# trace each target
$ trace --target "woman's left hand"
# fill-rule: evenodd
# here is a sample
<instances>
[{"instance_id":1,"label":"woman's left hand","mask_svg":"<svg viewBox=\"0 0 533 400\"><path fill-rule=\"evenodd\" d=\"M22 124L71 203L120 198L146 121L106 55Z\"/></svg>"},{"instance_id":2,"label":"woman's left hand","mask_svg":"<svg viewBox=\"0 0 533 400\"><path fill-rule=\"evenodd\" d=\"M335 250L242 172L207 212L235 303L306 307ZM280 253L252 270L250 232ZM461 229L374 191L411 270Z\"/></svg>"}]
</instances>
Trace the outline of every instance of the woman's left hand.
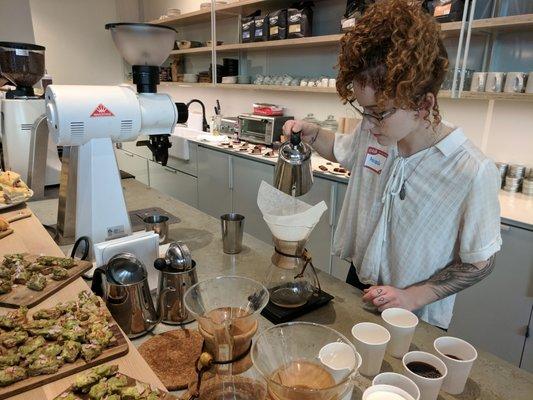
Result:
<instances>
[{"instance_id":1,"label":"woman's left hand","mask_svg":"<svg viewBox=\"0 0 533 400\"><path fill-rule=\"evenodd\" d=\"M412 311L418 308L416 304L416 299L412 292L407 289L400 289L390 286L374 286L364 290L363 302L372 303L377 307L380 312L386 309L395 307L405 309Z\"/></svg>"}]
</instances>

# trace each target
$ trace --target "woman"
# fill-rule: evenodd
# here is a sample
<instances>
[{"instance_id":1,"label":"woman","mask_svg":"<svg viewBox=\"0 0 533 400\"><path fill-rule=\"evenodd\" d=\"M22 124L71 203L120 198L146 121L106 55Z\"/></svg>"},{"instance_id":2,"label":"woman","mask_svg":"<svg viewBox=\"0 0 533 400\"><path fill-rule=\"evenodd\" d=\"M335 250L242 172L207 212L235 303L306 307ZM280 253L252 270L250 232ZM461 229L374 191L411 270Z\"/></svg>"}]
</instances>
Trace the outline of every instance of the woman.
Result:
<instances>
[{"instance_id":1,"label":"woman","mask_svg":"<svg viewBox=\"0 0 533 400\"><path fill-rule=\"evenodd\" d=\"M352 262L347 281L364 290L363 300L379 309L399 307L415 311L426 322L447 329L451 319L455 294L485 278L494 268L494 255L501 247L498 194L500 183L499 174L493 162L468 140L461 129L443 122L439 110L437 96L448 67L447 53L440 37L440 26L414 2L409 0L389 0L374 3L341 42L337 90L343 101L351 103L363 118L354 135L335 134L303 121L289 121L284 128L285 134L301 131L303 139L324 157L337 162L352 172L334 240L334 250L337 255Z\"/></svg>"}]
</instances>

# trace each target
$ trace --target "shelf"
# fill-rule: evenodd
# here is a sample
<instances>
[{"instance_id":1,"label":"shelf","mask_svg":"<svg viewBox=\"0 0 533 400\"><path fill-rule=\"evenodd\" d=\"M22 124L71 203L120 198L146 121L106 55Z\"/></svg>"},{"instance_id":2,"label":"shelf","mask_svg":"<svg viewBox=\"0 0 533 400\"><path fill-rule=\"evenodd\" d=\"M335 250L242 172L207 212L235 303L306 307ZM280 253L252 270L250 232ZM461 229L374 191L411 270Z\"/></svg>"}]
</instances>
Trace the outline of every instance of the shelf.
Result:
<instances>
[{"instance_id":1,"label":"shelf","mask_svg":"<svg viewBox=\"0 0 533 400\"><path fill-rule=\"evenodd\" d=\"M523 15L508 16L491 18L474 20L472 24L472 31L512 31L526 29L533 29L533 14L521 14Z\"/></svg>"},{"instance_id":2,"label":"shelf","mask_svg":"<svg viewBox=\"0 0 533 400\"><path fill-rule=\"evenodd\" d=\"M174 87L205 88L228 89L256 91L270 91L310 93L323 93L336 94L336 89L334 88L290 86L264 85L244 84L224 84L220 83L216 84L208 83L193 83L171 82L162 82L161 85L169 87L176 86Z\"/></svg>"},{"instance_id":3,"label":"shelf","mask_svg":"<svg viewBox=\"0 0 533 400\"><path fill-rule=\"evenodd\" d=\"M319 93L336 94L336 88L309 87L293 86L261 85L247 84L224 84L200 83L162 82L161 86L173 87L196 88L227 89L258 91L300 92L301 93ZM466 100L470 99L475 100L501 100L524 101L533 102L533 93L500 93L478 92L463 91L462 96L459 100ZM442 99L452 99L450 90L440 90L438 97Z\"/></svg>"},{"instance_id":4,"label":"shelf","mask_svg":"<svg viewBox=\"0 0 533 400\"><path fill-rule=\"evenodd\" d=\"M204 47L199 47L187 49L179 50L174 50L170 52L170 55L175 55L194 54L211 53L212 49L211 45L210 47L206 46Z\"/></svg>"},{"instance_id":5,"label":"shelf","mask_svg":"<svg viewBox=\"0 0 533 400\"><path fill-rule=\"evenodd\" d=\"M206 8L169 18L153 20L149 22L155 24L176 25L191 24L201 22L209 22L211 17L211 8ZM215 9L217 13L221 13L216 17L225 18L230 18L241 12L243 7L254 6L270 1L268 0L243 0L239 1L235 1L231 3L223 5L218 5Z\"/></svg>"},{"instance_id":6,"label":"shelf","mask_svg":"<svg viewBox=\"0 0 533 400\"><path fill-rule=\"evenodd\" d=\"M485 100L501 100L522 101L526 101L533 102L533 93L506 93L502 92L498 93L486 92L479 92L463 91L460 99ZM452 99L451 92L450 90L441 90L438 95L439 98Z\"/></svg>"},{"instance_id":7,"label":"shelf","mask_svg":"<svg viewBox=\"0 0 533 400\"><path fill-rule=\"evenodd\" d=\"M335 35L314 36L310 37L290 39L247 43L221 45L216 47L216 52L226 52L242 50L252 51L257 50L272 49L279 48L296 47L300 48L305 47L315 47L339 44L340 40L343 36L342 34L333 34Z\"/></svg>"}]
</instances>

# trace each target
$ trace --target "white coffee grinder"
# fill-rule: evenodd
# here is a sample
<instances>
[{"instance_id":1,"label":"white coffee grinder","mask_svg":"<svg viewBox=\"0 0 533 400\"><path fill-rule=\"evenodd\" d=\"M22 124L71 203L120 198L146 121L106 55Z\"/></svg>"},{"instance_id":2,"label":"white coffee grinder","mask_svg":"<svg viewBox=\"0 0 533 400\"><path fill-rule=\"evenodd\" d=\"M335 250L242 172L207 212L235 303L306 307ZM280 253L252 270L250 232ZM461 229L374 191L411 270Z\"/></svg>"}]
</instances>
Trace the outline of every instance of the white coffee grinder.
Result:
<instances>
[{"instance_id":1,"label":"white coffee grinder","mask_svg":"<svg viewBox=\"0 0 533 400\"><path fill-rule=\"evenodd\" d=\"M45 72L45 47L33 44L10 42L0 42L0 75L17 89L7 91L5 99L0 100L0 132L2 139L4 166L6 170L12 170L20 174L24 181L28 181L28 172L31 153L30 149L31 135L34 125L45 112L45 102L43 98L35 95L33 87L42 77ZM59 175L61 167L61 163L58 156L57 147L50 138L46 151L46 168L44 180L44 185L54 185L59 183Z\"/></svg>"},{"instance_id":2,"label":"white coffee grinder","mask_svg":"<svg viewBox=\"0 0 533 400\"><path fill-rule=\"evenodd\" d=\"M75 227L75 237L88 236L94 244L129 235L132 231L123 194L118 167L113 148L113 142L134 141L139 135L150 135L149 146L156 160L166 165L170 143L169 138L176 124L186 122L188 117L187 106L183 103L174 103L169 95L156 93L159 80L159 67L166 59L173 48L177 33L173 28L158 25L139 23L115 23L105 25L110 30L116 47L126 61L133 66L133 83L137 85L137 92L128 85L114 86L49 85L45 94L47 122L50 132L56 144L77 150L77 163L64 164L62 168L77 167L76 179L67 183L76 186Z\"/></svg>"}]
</instances>

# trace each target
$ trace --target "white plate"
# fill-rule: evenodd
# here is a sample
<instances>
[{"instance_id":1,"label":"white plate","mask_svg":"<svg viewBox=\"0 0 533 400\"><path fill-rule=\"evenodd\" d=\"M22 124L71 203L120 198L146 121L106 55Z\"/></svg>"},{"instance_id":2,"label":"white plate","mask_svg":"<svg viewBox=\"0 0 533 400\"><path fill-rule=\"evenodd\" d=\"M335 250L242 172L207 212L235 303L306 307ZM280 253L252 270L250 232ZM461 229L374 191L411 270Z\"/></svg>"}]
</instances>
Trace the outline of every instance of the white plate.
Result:
<instances>
[{"instance_id":1,"label":"white plate","mask_svg":"<svg viewBox=\"0 0 533 400\"><path fill-rule=\"evenodd\" d=\"M229 138L225 135L218 135L202 134L204 135L199 135L198 138L199 140L208 142L213 143L220 143L229 142Z\"/></svg>"},{"instance_id":2,"label":"white plate","mask_svg":"<svg viewBox=\"0 0 533 400\"><path fill-rule=\"evenodd\" d=\"M29 200L33 196L34 192L30 189L29 190L30 195L26 199L16 202L8 204L0 204L0 210L11 208L24 203Z\"/></svg>"}]
</instances>

